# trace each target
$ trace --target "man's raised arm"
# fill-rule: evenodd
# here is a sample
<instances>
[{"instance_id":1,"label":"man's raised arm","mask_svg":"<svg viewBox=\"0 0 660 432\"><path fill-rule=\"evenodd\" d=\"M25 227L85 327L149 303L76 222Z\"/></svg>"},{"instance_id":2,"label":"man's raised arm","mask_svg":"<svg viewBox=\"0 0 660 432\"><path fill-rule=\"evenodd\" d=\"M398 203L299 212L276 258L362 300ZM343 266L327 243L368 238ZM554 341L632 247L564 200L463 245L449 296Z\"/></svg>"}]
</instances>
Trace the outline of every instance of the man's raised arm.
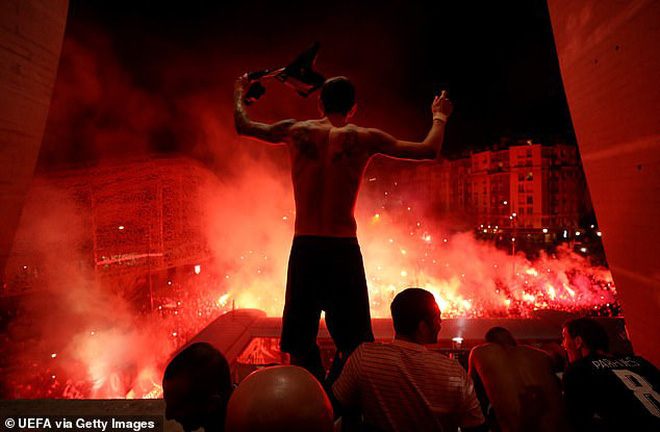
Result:
<instances>
[{"instance_id":1,"label":"man's raised arm","mask_svg":"<svg viewBox=\"0 0 660 432\"><path fill-rule=\"evenodd\" d=\"M255 122L249 119L243 99L246 89L249 84L246 74L236 80L234 91L234 115L235 127L238 134L254 138L270 144L279 144L286 143L289 136L290 127L297 122L291 119L278 122L271 125L263 123Z\"/></svg>"},{"instance_id":2,"label":"man's raised arm","mask_svg":"<svg viewBox=\"0 0 660 432\"><path fill-rule=\"evenodd\" d=\"M440 96L436 96L432 104L431 110L433 115L433 124L426 138L421 142L402 141L378 129L367 129L367 138L371 152L374 154L378 153L400 159L423 160L430 160L438 158L444 138L445 126L448 118L451 114L453 107L444 90Z\"/></svg>"}]
</instances>

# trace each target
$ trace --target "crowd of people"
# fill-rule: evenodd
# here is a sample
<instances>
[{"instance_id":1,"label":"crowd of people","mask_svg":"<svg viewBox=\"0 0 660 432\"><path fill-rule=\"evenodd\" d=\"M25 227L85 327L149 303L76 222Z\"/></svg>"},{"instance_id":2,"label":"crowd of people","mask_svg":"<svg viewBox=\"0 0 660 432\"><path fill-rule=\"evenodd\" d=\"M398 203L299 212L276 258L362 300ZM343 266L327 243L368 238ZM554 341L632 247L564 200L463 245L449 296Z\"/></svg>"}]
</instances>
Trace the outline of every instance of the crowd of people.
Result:
<instances>
[{"instance_id":1,"label":"crowd of people","mask_svg":"<svg viewBox=\"0 0 660 432\"><path fill-rule=\"evenodd\" d=\"M511 331L496 326L485 333L485 343L471 349L467 372L459 362L427 348L428 344L435 344L441 327L441 313L432 294L420 288L409 288L397 295L390 306L395 335L390 343L363 342L348 358L336 381L330 385L319 382L312 373L295 366L271 366L253 373L234 389L227 362L220 352L207 343L192 344L176 356L167 367L163 380L167 419L177 420L187 432L203 427L206 432L305 430L332 431L512 431L660 431L660 370L639 356L609 354L608 333L596 320L589 318L574 319L564 323L561 333L568 361L561 380L550 356L541 350L518 344Z\"/></svg>"}]
</instances>

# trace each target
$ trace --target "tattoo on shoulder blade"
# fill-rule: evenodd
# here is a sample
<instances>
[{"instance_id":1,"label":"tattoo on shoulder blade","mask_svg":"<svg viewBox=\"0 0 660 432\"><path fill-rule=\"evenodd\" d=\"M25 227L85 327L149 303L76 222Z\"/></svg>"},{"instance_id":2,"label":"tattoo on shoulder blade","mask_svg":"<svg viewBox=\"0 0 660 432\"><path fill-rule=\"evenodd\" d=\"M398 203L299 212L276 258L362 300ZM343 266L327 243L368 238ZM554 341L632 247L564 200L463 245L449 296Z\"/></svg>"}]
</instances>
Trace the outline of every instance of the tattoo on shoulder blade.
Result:
<instances>
[{"instance_id":1,"label":"tattoo on shoulder blade","mask_svg":"<svg viewBox=\"0 0 660 432\"><path fill-rule=\"evenodd\" d=\"M343 134L341 145L341 151L336 153L333 158L333 161L338 161L345 158L349 159L358 153L357 140L357 132L354 130L350 130Z\"/></svg>"},{"instance_id":2,"label":"tattoo on shoulder blade","mask_svg":"<svg viewBox=\"0 0 660 432\"><path fill-rule=\"evenodd\" d=\"M295 146L303 156L314 159L318 158L318 150L316 146L310 141L308 130L304 128L300 128L293 131L292 136L292 141Z\"/></svg>"}]
</instances>

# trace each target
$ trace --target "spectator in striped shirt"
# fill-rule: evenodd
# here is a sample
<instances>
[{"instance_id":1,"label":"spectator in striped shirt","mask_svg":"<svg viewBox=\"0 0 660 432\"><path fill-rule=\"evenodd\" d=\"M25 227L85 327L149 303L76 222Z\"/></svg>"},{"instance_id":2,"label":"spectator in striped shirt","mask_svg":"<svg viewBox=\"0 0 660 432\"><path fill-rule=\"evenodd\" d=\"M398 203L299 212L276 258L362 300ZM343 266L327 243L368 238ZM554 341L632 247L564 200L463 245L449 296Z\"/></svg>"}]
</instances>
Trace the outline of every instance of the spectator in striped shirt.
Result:
<instances>
[{"instance_id":1,"label":"spectator in striped shirt","mask_svg":"<svg viewBox=\"0 0 660 432\"><path fill-rule=\"evenodd\" d=\"M487 431L471 378L459 363L440 354L427 350L424 345L436 343L441 324L441 313L432 293L418 288L409 288L398 294L390 305L396 338L389 344L366 342L359 346L349 358L339 378L333 385L333 394L344 407L359 407L367 430L398 431L433 431L454 432L460 427L462 431Z\"/></svg>"}]
</instances>

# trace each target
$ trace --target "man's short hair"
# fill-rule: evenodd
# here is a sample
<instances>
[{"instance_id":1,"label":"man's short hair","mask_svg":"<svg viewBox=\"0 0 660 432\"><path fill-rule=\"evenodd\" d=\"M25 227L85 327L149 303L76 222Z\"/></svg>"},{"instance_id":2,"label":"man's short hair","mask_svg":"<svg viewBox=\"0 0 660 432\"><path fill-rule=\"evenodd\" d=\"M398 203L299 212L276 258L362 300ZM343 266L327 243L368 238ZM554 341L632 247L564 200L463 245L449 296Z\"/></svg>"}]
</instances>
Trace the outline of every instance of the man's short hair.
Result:
<instances>
[{"instance_id":1,"label":"man's short hair","mask_svg":"<svg viewBox=\"0 0 660 432\"><path fill-rule=\"evenodd\" d=\"M604 352L609 352L609 337L603 326L593 319L589 318L579 318L577 319L569 320L564 323L563 326L572 338L580 336L584 344L592 351L600 350Z\"/></svg>"},{"instance_id":2,"label":"man's short hair","mask_svg":"<svg viewBox=\"0 0 660 432\"><path fill-rule=\"evenodd\" d=\"M351 110L355 104L355 89L352 83L344 75L326 80L322 88L320 97L323 104L325 114L337 113L346 116Z\"/></svg>"},{"instance_id":3,"label":"man's short hair","mask_svg":"<svg viewBox=\"0 0 660 432\"><path fill-rule=\"evenodd\" d=\"M211 396L216 395L229 397L232 389L231 377L227 360L218 350L208 343L195 343L186 348L173 358L166 368L164 373L163 380L182 378L186 379L189 383L190 394L192 398L201 399Z\"/></svg>"},{"instance_id":4,"label":"man's short hair","mask_svg":"<svg viewBox=\"0 0 660 432\"><path fill-rule=\"evenodd\" d=\"M395 332L402 335L411 336L416 332L420 322L431 319L437 310L437 304L433 295L429 292L423 289L417 288L408 288L397 295L394 299L390 307Z\"/></svg>"},{"instance_id":5,"label":"man's short hair","mask_svg":"<svg viewBox=\"0 0 660 432\"><path fill-rule=\"evenodd\" d=\"M508 329L499 326L495 326L488 330L485 336L485 341L489 343L493 343L503 345L515 345L517 344L515 339Z\"/></svg>"}]
</instances>

